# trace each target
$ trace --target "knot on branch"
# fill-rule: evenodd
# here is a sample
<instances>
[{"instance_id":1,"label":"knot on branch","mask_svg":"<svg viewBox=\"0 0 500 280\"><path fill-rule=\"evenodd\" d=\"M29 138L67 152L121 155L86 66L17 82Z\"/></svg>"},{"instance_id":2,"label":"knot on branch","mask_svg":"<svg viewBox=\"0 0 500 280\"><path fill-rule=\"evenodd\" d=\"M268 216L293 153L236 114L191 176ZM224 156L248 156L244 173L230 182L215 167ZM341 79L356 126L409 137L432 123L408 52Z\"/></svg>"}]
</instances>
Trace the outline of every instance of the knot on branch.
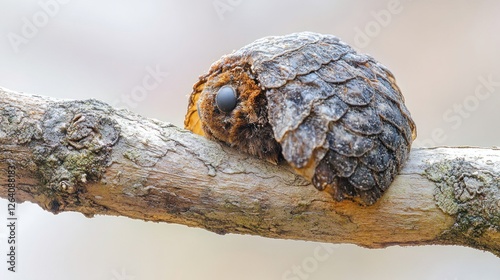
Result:
<instances>
[{"instance_id":1,"label":"knot on branch","mask_svg":"<svg viewBox=\"0 0 500 280\"><path fill-rule=\"evenodd\" d=\"M78 150L85 148L95 150L100 149L114 143L119 138L113 126L110 126L106 119L99 120L97 115L92 112L80 112L75 115L66 129L66 133L65 142ZM108 135L110 133L113 135Z\"/></svg>"},{"instance_id":2,"label":"knot on branch","mask_svg":"<svg viewBox=\"0 0 500 280\"><path fill-rule=\"evenodd\" d=\"M109 160L112 146L118 141L120 134L120 129L117 123L110 116L114 109L105 104L95 100L73 101L59 102L50 104L41 121L43 134L40 140L33 141L31 145L38 168L38 173L46 187L43 189L49 200L45 206L54 213L60 212L68 203L79 203L78 194L85 192L85 184L89 181L96 181L100 179Z\"/></svg>"}]
</instances>

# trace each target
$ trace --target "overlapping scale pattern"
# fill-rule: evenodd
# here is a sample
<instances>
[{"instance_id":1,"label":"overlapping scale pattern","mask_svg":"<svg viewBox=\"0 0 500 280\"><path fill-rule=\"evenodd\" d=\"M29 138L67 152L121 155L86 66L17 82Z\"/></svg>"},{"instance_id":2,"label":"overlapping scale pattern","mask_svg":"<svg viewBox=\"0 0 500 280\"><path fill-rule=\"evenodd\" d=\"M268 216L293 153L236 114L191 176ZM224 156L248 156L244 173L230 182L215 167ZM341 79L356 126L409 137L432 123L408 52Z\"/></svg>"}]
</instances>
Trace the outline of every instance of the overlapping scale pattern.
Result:
<instances>
[{"instance_id":1,"label":"overlapping scale pattern","mask_svg":"<svg viewBox=\"0 0 500 280\"><path fill-rule=\"evenodd\" d=\"M268 98L268 117L276 139L282 145L284 158L295 168L299 170L312 165L315 169L311 178L317 189L329 191L338 201L348 197L359 198L365 204L374 204L388 187L408 157L412 141L416 133L415 125L404 103L404 99L392 74L382 65L367 55L358 54L346 44L332 36L306 32L282 37L271 37L257 43L258 47L254 45L243 51L252 58L252 67ZM269 45L289 47L272 55L272 47L266 55L262 56Z\"/></svg>"}]
</instances>

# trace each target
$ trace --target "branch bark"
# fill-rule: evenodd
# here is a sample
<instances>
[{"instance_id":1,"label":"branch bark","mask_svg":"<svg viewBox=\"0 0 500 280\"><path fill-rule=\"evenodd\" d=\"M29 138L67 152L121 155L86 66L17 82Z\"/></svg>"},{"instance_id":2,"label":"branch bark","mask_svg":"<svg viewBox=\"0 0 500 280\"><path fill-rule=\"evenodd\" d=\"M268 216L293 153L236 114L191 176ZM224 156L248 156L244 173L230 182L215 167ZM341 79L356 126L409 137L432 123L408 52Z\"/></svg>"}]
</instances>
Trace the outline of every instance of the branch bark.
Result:
<instances>
[{"instance_id":1,"label":"branch bark","mask_svg":"<svg viewBox=\"0 0 500 280\"><path fill-rule=\"evenodd\" d=\"M221 234L228 233L251 234L274 238L307 240L338 243L351 243L372 248L396 245L447 244L468 246L488 251L500 256L500 150L467 147L447 148L413 149L408 163L384 196L374 206L364 207L349 201L336 202L326 193L318 191L284 164L276 166L240 153L232 149L210 141L167 123L145 118L125 110L117 110L97 100L67 101L17 93L0 88L0 197L9 199L8 170L15 171L15 198L19 201L30 201L53 213L64 211L78 211L89 217L97 214L123 216L150 221L176 223L203 228Z\"/></svg>"}]
</instances>

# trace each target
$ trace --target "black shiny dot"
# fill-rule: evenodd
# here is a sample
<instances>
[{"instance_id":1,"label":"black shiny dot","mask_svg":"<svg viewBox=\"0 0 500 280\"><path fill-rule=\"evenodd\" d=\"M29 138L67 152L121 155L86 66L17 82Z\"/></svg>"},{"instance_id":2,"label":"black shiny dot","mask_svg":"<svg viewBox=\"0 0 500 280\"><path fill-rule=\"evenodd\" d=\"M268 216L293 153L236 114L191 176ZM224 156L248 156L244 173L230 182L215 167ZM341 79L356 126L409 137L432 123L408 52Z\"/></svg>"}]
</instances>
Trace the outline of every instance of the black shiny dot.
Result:
<instances>
[{"instance_id":1,"label":"black shiny dot","mask_svg":"<svg viewBox=\"0 0 500 280\"><path fill-rule=\"evenodd\" d=\"M217 93L216 98L216 104L219 109L220 110L227 113L232 111L236 106L237 102L236 90L229 86L222 86Z\"/></svg>"}]
</instances>

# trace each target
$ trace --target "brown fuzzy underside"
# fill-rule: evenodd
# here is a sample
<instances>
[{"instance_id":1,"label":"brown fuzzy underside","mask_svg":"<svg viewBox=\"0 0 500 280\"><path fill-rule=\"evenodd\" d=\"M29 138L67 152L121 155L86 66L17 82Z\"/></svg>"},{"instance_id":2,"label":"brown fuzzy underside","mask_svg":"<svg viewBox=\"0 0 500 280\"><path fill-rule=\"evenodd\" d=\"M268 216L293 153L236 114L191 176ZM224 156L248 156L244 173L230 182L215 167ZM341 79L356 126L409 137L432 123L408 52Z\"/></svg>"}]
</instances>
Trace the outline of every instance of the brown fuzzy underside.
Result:
<instances>
[{"instance_id":1,"label":"brown fuzzy underside","mask_svg":"<svg viewBox=\"0 0 500 280\"><path fill-rule=\"evenodd\" d=\"M193 130L200 124L205 135L210 139L217 140L246 153L276 163L281 159L281 147L274 138L273 132L267 117L267 101L264 93L254 79L249 67L236 67L230 68L225 64L221 63L219 68L212 69L211 73L201 79L199 83L195 85L194 90L200 92L192 94L188 111L189 117L186 118L186 128ZM215 99L217 92L223 86L231 86L237 91L238 99L236 108L228 113L220 111L216 106ZM199 106L200 114L198 114L196 103L201 98Z\"/></svg>"}]
</instances>

